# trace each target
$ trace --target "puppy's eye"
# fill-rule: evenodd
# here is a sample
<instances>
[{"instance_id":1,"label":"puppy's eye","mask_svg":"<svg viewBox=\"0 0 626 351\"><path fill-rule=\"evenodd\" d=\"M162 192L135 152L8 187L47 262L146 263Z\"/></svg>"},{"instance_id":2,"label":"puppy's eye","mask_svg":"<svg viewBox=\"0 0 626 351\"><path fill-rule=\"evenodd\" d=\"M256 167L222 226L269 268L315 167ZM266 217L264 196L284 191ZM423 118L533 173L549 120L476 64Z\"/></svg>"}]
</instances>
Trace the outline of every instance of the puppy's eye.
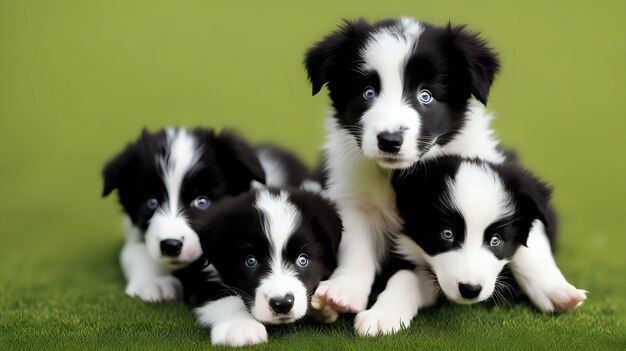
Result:
<instances>
[{"instance_id":1,"label":"puppy's eye","mask_svg":"<svg viewBox=\"0 0 626 351\"><path fill-rule=\"evenodd\" d=\"M155 210L157 208L158 204L158 200L154 197L150 197L147 201L146 203L147 207L151 210Z\"/></svg>"},{"instance_id":2,"label":"puppy's eye","mask_svg":"<svg viewBox=\"0 0 626 351\"><path fill-rule=\"evenodd\" d=\"M452 241L454 239L454 235L452 230L450 228L446 228L441 231L441 236L444 240L448 241Z\"/></svg>"},{"instance_id":3,"label":"puppy's eye","mask_svg":"<svg viewBox=\"0 0 626 351\"><path fill-rule=\"evenodd\" d=\"M199 196L192 202L192 206L197 208L199 209L203 209L207 208L210 204L210 200L205 196Z\"/></svg>"},{"instance_id":4,"label":"puppy's eye","mask_svg":"<svg viewBox=\"0 0 626 351\"><path fill-rule=\"evenodd\" d=\"M429 104L433 99L432 93L428 90L424 89L418 93L418 98L421 103L425 104Z\"/></svg>"},{"instance_id":5,"label":"puppy's eye","mask_svg":"<svg viewBox=\"0 0 626 351\"><path fill-rule=\"evenodd\" d=\"M257 262L256 258L254 256L250 255L251 256L246 257L245 261L245 265L250 268L256 266Z\"/></svg>"},{"instance_id":6,"label":"puppy's eye","mask_svg":"<svg viewBox=\"0 0 626 351\"><path fill-rule=\"evenodd\" d=\"M501 237L497 234L496 234L494 235L493 235L490 241L490 245L493 247L495 247L499 246L502 242L502 241Z\"/></svg>"},{"instance_id":7,"label":"puppy's eye","mask_svg":"<svg viewBox=\"0 0 626 351\"><path fill-rule=\"evenodd\" d=\"M308 256L306 254L303 254L299 255L296 261L296 264L301 267L305 267L308 266L309 260Z\"/></svg>"},{"instance_id":8,"label":"puppy's eye","mask_svg":"<svg viewBox=\"0 0 626 351\"><path fill-rule=\"evenodd\" d=\"M365 100L369 100L373 99L376 95L376 94L375 90L371 87L367 86L369 87L366 87L363 93L363 97Z\"/></svg>"}]
</instances>

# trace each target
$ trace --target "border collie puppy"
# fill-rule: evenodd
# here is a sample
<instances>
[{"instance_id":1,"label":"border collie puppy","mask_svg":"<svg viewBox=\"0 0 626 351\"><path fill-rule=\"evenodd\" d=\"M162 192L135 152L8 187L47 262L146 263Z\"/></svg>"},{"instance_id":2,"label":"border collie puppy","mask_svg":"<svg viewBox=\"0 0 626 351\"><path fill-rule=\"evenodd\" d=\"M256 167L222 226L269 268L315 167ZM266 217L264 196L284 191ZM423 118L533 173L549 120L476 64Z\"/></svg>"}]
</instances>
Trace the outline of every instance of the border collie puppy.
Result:
<instances>
[{"instance_id":1,"label":"border collie puppy","mask_svg":"<svg viewBox=\"0 0 626 351\"><path fill-rule=\"evenodd\" d=\"M485 112L483 105L471 102L471 95L484 104L499 66L497 56L477 34L468 31L462 26L437 27L408 18L383 20L372 25L364 20L350 21L318 43L307 52L305 62L314 95L327 84L333 108L332 115L328 118L324 160L325 166L325 195L336 202L345 227L340 247L337 268L329 280L322 282L315 295L312 305L322 310L361 312L366 308L375 275L388 256L390 239L401 231L401 221L395 210L395 194L390 183L393 170L410 171L418 161L442 154L455 154L501 162L504 158L489 126L491 116ZM362 335L376 334L375 327L356 331ZM326 316L330 322L336 315ZM397 283L393 277L388 284Z\"/></svg>"},{"instance_id":2,"label":"border collie puppy","mask_svg":"<svg viewBox=\"0 0 626 351\"><path fill-rule=\"evenodd\" d=\"M256 189L236 197L225 198L214 204L206 216L198 218L198 223L194 225L199 234L202 249L217 274L206 282L203 293L206 303L195 310L200 325L211 326L211 339L213 344L236 346L260 343L268 340L264 324L291 323L305 316L309 308L310 298L321 280L328 277L336 265L336 254L342 231L341 221L333 205L316 193L299 190Z\"/></svg>"},{"instance_id":3,"label":"border collie puppy","mask_svg":"<svg viewBox=\"0 0 626 351\"><path fill-rule=\"evenodd\" d=\"M549 205L551 190L536 177L512 162L500 164L448 156L420 163L411 175L396 175L393 185L397 195L397 208L405 222L403 234L398 237L396 249L401 256L417 265L418 284L405 287L412 290L400 291L378 299L404 298L413 309L405 312L414 315L417 309L434 303L440 289L450 301L468 304L486 300L510 287L500 279L503 268L508 266L520 287L542 312L565 312L578 307L586 298L586 291L575 288L565 278L555 263L551 250L555 239L555 217Z\"/></svg>"},{"instance_id":4,"label":"border collie puppy","mask_svg":"<svg viewBox=\"0 0 626 351\"><path fill-rule=\"evenodd\" d=\"M258 150L270 170L267 175L254 149L232 132L215 133L211 130L203 129L192 130L169 128L153 133L144 130L138 139L110 161L104 169L104 197L118 188L119 200L125 210L126 241L121 252L121 265L127 281L126 294L138 297L145 301L155 302L173 299L181 295L181 282L172 274L196 262L202 267L202 252L197 234L189 224L191 218L202 215L213 201L228 195L236 195L249 190L253 181L264 184L267 178L275 185L298 185L304 178L304 167L292 156L284 161L284 153L268 145Z\"/></svg>"}]
</instances>

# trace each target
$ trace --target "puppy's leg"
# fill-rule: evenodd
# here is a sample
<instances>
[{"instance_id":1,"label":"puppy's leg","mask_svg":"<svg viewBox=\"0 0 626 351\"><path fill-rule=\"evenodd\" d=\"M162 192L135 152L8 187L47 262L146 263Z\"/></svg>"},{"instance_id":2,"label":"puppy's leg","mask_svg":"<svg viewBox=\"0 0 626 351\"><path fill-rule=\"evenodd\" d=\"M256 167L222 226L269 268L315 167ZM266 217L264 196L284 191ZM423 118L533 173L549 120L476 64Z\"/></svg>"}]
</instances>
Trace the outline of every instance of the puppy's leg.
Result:
<instances>
[{"instance_id":1,"label":"puppy's leg","mask_svg":"<svg viewBox=\"0 0 626 351\"><path fill-rule=\"evenodd\" d=\"M360 312L366 308L371 288L376 272L376 253L373 243L373 234L368 218L356 209L351 209L343 212L344 230L338 252L338 266L329 279L320 283L311 302L312 307L320 312L323 316L322 320L335 321L338 312Z\"/></svg>"},{"instance_id":2,"label":"puppy's leg","mask_svg":"<svg viewBox=\"0 0 626 351\"><path fill-rule=\"evenodd\" d=\"M267 341L267 334L265 326L253 318L253 317L248 311L240 296L229 296L217 300L211 301L196 309L195 312L199 325L211 327L211 342L215 345L224 345L233 347L263 343Z\"/></svg>"},{"instance_id":3,"label":"puppy's leg","mask_svg":"<svg viewBox=\"0 0 626 351\"><path fill-rule=\"evenodd\" d=\"M551 251L549 241L545 232L545 226L538 220L534 221L527 243L527 247L521 246L513 257L510 267L521 288L538 309L544 312L563 312L572 310L579 306L586 298L586 291L575 287L567 281L556 264Z\"/></svg>"},{"instance_id":4,"label":"puppy's leg","mask_svg":"<svg viewBox=\"0 0 626 351\"><path fill-rule=\"evenodd\" d=\"M182 296L182 286L179 280L170 274L172 273L161 267L150 257L145 244L139 240L139 234L136 228L131 227L127 227L127 238L120 255L120 261L123 272L127 280L127 285L124 293L130 296L136 296L147 302L158 302L166 300L172 300Z\"/></svg>"},{"instance_id":5,"label":"puppy's leg","mask_svg":"<svg viewBox=\"0 0 626 351\"><path fill-rule=\"evenodd\" d=\"M409 327L411 321L416 314L419 308L430 306L436 302L437 288L433 280L425 270L417 269L416 271L402 270L398 271L390 278L384 291L379 295L375 304L368 310L358 313L355 318L354 325L355 332L360 336L372 336L392 334Z\"/></svg>"}]
</instances>

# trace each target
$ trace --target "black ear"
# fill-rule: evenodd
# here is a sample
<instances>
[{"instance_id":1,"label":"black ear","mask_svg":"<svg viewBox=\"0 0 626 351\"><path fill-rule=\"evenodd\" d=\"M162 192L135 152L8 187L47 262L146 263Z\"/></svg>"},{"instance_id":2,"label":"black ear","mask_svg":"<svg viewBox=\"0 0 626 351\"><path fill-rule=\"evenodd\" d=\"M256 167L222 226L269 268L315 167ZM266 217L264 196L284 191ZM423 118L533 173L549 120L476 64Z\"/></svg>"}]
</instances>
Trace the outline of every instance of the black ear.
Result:
<instances>
[{"instance_id":1,"label":"black ear","mask_svg":"<svg viewBox=\"0 0 626 351\"><path fill-rule=\"evenodd\" d=\"M330 251L325 260L329 269L334 270L337 264L337 259L339 244L341 240L343 228L342 221L334 204L323 198L317 193L300 190L295 190L290 195L293 201L310 220L311 226L315 234L320 240Z\"/></svg>"},{"instance_id":2,"label":"black ear","mask_svg":"<svg viewBox=\"0 0 626 351\"><path fill-rule=\"evenodd\" d=\"M521 244L526 245L528 234L532 227L532 222L538 219L544 224L547 232L554 232L556 224L556 217L550 206L550 201L552 193L552 189L545 183L535 176L521 167L511 164L501 165L504 177L509 179L506 183L510 184L518 207L517 210L519 218L523 219L522 229L523 237L517 238Z\"/></svg>"},{"instance_id":3,"label":"black ear","mask_svg":"<svg viewBox=\"0 0 626 351\"><path fill-rule=\"evenodd\" d=\"M265 185L266 178L265 173L254 149L240 138L237 134L231 131L223 131L215 138L216 157L229 173L229 181L237 183L243 187L241 191L248 190L250 181L255 180Z\"/></svg>"},{"instance_id":4,"label":"black ear","mask_svg":"<svg viewBox=\"0 0 626 351\"><path fill-rule=\"evenodd\" d=\"M104 183L102 195L104 197L108 196L114 189L119 189L124 178L124 175L127 169L133 162L136 158L137 154L137 148L132 144L126 147L122 152L118 154L106 164L102 172ZM142 138L149 132L144 128L142 131Z\"/></svg>"},{"instance_id":5,"label":"black ear","mask_svg":"<svg viewBox=\"0 0 626 351\"><path fill-rule=\"evenodd\" d=\"M363 18L356 21L350 21L344 20L344 24L337 30L333 32L317 43L306 52L304 64L307 70L308 76L312 84L312 95L316 95L321 90L323 86L329 82L329 78L337 65L339 50L345 44L352 41L355 42L355 36L359 29L370 26Z\"/></svg>"},{"instance_id":6,"label":"black ear","mask_svg":"<svg viewBox=\"0 0 626 351\"><path fill-rule=\"evenodd\" d=\"M490 48L485 40L479 37L478 33L473 32L466 30L464 25L458 26L453 26L449 23L445 29L451 37L454 48L461 55L469 73L469 82L471 94L482 103L486 105L490 89L497 73L500 68L500 62L496 53Z\"/></svg>"}]
</instances>

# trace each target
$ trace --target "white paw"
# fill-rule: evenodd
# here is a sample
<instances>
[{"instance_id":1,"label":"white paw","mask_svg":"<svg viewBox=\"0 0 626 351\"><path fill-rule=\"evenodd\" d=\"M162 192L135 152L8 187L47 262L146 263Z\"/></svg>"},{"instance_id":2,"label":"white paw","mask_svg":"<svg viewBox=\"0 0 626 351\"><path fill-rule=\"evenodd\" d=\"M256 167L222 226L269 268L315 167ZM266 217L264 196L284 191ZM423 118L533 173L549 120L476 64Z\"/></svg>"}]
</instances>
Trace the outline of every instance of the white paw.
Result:
<instances>
[{"instance_id":1,"label":"white paw","mask_svg":"<svg viewBox=\"0 0 626 351\"><path fill-rule=\"evenodd\" d=\"M565 312L573 310L582 304L587 299L586 290L578 289L565 281L560 284L532 292L529 297L536 306L542 311L546 313L557 312Z\"/></svg>"},{"instance_id":2,"label":"white paw","mask_svg":"<svg viewBox=\"0 0 626 351\"><path fill-rule=\"evenodd\" d=\"M241 319L235 321L216 324L212 327L211 334L211 342L215 345L222 345L236 347L248 345L252 345L267 342L268 338L265 326L259 322L253 319Z\"/></svg>"},{"instance_id":3,"label":"white paw","mask_svg":"<svg viewBox=\"0 0 626 351\"><path fill-rule=\"evenodd\" d=\"M409 327L414 313L407 313L407 311L394 311L393 309L377 307L374 307L370 309L357 314L354 321L354 328L357 335L362 336L373 336L394 334Z\"/></svg>"},{"instance_id":4,"label":"white paw","mask_svg":"<svg viewBox=\"0 0 626 351\"><path fill-rule=\"evenodd\" d=\"M125 293L130 296L136 296L146 302L158 302L172 300L176 299L182 295L182 284L178 279L172 276L162 276L160 277L155 277L149 281L133 282L129 282L126 288Z\"/></svg>"},{"instance_id":5,"label":"white paw","mask_svg":"<svg viewBox=\"0 0 626 351\"><path fill-rule=\"evenodd\" d=\"M340 313L350 312L355 313L362 311L367 307L368 299L371 287L363 284L360 280L345 276L338 276L326 281L321 282L316 291L313 299L320 308L329 307Z\"/></svg>"}]
</instances>

